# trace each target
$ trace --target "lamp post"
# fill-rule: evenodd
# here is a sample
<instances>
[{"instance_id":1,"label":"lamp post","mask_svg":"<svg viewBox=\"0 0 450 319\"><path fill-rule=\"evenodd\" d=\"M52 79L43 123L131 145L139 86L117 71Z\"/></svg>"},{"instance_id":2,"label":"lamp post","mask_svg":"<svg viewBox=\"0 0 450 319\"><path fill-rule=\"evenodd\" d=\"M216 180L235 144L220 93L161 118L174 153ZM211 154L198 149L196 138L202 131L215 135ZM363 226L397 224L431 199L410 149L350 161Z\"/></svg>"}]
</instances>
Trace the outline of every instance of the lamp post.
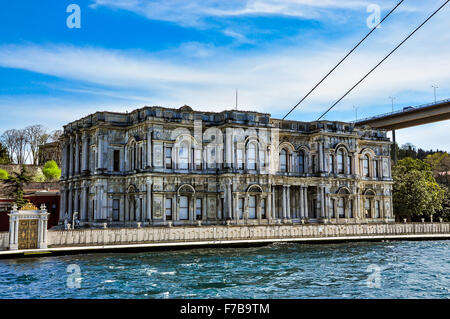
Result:
<instances>
[{"instance_id":1,"label":"lamp post","mask_svg":"<svg viewBox=\"0 0 450 319\"><path fill-rule=\"evenodd\" d=\"M353 107L355 110L355 124L357 121L357 117L358 113L357 112L359 107L353 106Z\"/></svg>"},{"instance_id":2,"label":"lamp post","mask_svg":"<svg viewBox=\"0 0 450 319\"><path fill-rule=\"evenodd\" d=\"M432 86L434 90L434 94L435 104L437 103L436 93L436 89L439 87L437 86L432 85Z\"/></svg>"}]
</instances>

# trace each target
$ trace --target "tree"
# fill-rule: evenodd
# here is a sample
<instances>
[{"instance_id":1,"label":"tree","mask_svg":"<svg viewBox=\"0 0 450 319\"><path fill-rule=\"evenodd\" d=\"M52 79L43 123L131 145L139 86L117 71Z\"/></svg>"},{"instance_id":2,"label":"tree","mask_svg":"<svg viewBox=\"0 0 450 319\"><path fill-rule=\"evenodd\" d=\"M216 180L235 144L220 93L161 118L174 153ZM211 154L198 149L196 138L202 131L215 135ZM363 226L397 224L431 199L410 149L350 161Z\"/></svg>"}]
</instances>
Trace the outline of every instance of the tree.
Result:
<instances>
[{"instance_id":1,"label":"tree","mask_svg":"<svg viewBox=\"0 0 450 319\"><path fill-rule=\"evenodd\" d=\"M7 171L3 169L0 169L0 180L6 180L9 176Z\"/></svg>"},{"instance_id":2,"label":"tree","mask_svg":"<svg viewBox=\"0 0 450 319\"><path fill-rule=\"evenodd\" d=\"M393 168L393 179L394 183L393 190L394 213L401 218L408 218L416 221L420 217L430 216L442 210L442 205L445 199L445 189L441 188L433 176L431 166L421 160L409 158L406 158L399 161Z\"/></svg>"},{"instance_id":3,"label":"tree","mask_svg":"<svg viewBox=\"0 0 450 319\"><path fill-rule=\"evenodd\" d=\"M5 180L1 180L5 185L6 190L8 195L14 198L14 202L19 208L28 202L24 198L24 193L23 189L25 183L29 183L32 179L32 177L27 171L25 166L22 166L20 174L15 172Z\"/></svg>"},{"instance_id":4,"label":"tree","mask_svg":"<svg viewBox=\"0 0 450 319\"><path fill-rule=\"evenodd\" d=\"M32 176L32 181L35 182L44 182L46 181L46 177L43 173L42 169L38 167L33 177Z\"/></svg>"},{"instance_id":5,"label":"tree","mask_svg":"<svg viewBox=\"0 0 450 319\"><path fill-rule=\"evenodd\" d=\"M444 185L448 188L450 188L450 155L446 152L435 152L437 153L427 155L424 161L430 165L434 176L436 180L439 184Z\"/></svg>"},{"instance_id":6,"label":"tree","mask_svg":"<svg viewBox=\"0 0 450 319\"><path fill-rule=\"evenodd\" d=\"M10 158L8 151L9 150L0 143L0 164L4 165L5 164L10 164L11 161Z\"/></svg>"},{"instance_id":7,"label":"tree","mask_svg":"<svg viewBox=\"0 0 450 319\"><path fill-rule=\"evenodd\" d=\"M41 125L32 125L25 128L25 133L26 141L29 147L30 152L33 165L37 165L38 161L38 154L39 146L46 143L49 139L50 136L47 131L48 130Z\"/></svg>"},{"instance_id":8,"label":"tree","mask_svg":"<svg viewBox=\"0 0 450 319\"><path fill-rule=\"evenodd\" d=\"M6 147L11 158L15 163L20 164L25 164L29 155L29 151L27 139L26 134L26 129L11 129L4 132L1 137L2 144Z\"/></svg>"},{"instance_id":9,"label":"tree","mask_svg":"<svg viewBox=\"0 0 450 319\"><path fill-rule=\"evenodd\" d=\"M58 166L56 162L53 160L46 162L42 171L43 171L43 173L47 179L48 180L57 180L60 178L61 174L61 170Z\"/></svg>"}]
</instances>

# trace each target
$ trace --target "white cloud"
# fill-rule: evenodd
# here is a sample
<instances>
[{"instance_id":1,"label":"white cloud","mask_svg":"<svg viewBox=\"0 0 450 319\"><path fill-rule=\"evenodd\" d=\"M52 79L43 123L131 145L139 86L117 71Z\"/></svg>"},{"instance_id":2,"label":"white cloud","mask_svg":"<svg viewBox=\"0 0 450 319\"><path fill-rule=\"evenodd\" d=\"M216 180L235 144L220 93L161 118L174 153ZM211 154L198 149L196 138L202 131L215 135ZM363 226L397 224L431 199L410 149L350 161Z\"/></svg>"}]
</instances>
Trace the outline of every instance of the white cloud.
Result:
<instances>
[{"instance_id":1,"label":"white cloud","mask_svg":"<svg viewBox=\"0 0 450 319\"><path fill-rule=\"evenodd\" d=\"M278 15L303 18L313 18L317 19L322 17L321 11L330 11L334 9L343 9L354 10L367 7L370 1L347 1L341 0L337 1L329 0L231 0L224 1L220 0L158 0L154 1L138 0L94 0L91 8L106 7L131 11L144 16L149 19L173 22L185 26L205 27L204 17L231 17L253 15Z\"/></svg>"}]
</instances>

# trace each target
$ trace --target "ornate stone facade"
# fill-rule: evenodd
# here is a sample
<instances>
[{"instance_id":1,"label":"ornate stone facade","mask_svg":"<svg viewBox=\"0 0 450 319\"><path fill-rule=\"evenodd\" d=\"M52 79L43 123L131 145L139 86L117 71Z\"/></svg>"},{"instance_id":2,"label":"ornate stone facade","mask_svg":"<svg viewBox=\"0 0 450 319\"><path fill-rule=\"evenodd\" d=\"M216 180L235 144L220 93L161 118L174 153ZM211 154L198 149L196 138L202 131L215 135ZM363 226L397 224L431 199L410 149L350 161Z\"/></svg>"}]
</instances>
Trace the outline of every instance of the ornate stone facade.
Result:
<instances>
[{"instance_id":1,"label":"ornate stone facade","mask_svg":"<svg viewBox=\"0 0 450 319\"><path fill-rule=\"evenodd\" d=\"M251 224L322 222L335 223L387 222L393 221L392 204L392 183L390 167L390 142L384 131L354 128L350 123L327 121L310 122L286 121L271 118L270 114L241 111L205 112L193 111L188 105L177 109L158 107L145 107L129 113L98 112L66 125L62 137L61 224L65 217L70 221L75 211L81 225L138 227L153 225Z\"/></svg>"}]
</instances>

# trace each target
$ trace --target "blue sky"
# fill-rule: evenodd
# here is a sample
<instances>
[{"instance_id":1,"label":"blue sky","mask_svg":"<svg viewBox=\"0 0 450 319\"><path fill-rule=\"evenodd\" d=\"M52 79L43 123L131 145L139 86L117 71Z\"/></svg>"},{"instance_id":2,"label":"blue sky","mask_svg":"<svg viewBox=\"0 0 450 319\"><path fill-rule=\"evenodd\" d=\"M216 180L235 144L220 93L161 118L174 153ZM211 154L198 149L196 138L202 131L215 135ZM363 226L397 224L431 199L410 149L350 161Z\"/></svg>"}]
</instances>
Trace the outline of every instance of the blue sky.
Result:
<instances>
[{"instance_id":1,"label":"blue sky","mask_svg":"<svg viewBox=\"0 0 450 319\"><path fill-rule=\"evenodd\" d=\"M366 21L370 14L367 10L369 4L377 4L384 16L398 1L328 0L190 0L145 1L141 0L97 0L81 1L43 0L39 1L1 0L0 7L0 106L4 116L0 117L0 131L40 123L51 129L57 129L69 122L99 110L124 111L148 105L175 107L187 104L198 110L220 111L234 108L236 87L239 91L239 109L268 112L280 118L369 30ZM354 106L358 106L358 118L391 111L390 95L395 97L395 109L434 101L432 85L438 85L437 99L450 99L450 5L448 5L364 82L327 115L326 119L355 120ZM396 12L315 92L289 118L299 120L314 120L445 0L406 0ZM397 139L400 144L410 142L419 147L450 150L450 120L433 124L398 131ZM81 29L69 29L66 24L68 5L74 3L81 7Z\"/></svg>"}]
</instances>

